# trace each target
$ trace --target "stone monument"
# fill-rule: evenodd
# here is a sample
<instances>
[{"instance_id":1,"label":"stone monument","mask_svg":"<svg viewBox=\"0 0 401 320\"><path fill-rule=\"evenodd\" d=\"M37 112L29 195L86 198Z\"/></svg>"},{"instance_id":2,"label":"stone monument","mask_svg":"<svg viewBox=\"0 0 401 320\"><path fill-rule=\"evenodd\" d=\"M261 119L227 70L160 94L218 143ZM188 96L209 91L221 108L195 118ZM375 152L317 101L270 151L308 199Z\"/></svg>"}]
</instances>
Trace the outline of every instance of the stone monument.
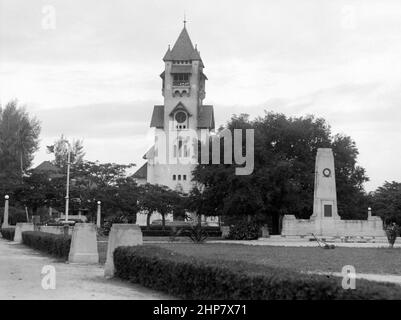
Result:
<instances>
[{"instance_id":1,"label":"stone monument","mask_svg":"<svg viewBox=\"0 0 401 320\"><path fill-rule=\"evenodd\" d=\"M334 158L332 149L328 148L319 148L317 153L315 167L315 175L313 213L309 219L298 219L293 215L284 215L283 222L282 235L287 236L307 236L313 234L320 236L345 237L352 237L356 236L365 237L386 237L381 218L376 216L372 216L370 211L367 220L341 220L337 210L337 202Z\"/></svg>"}]
</instances>

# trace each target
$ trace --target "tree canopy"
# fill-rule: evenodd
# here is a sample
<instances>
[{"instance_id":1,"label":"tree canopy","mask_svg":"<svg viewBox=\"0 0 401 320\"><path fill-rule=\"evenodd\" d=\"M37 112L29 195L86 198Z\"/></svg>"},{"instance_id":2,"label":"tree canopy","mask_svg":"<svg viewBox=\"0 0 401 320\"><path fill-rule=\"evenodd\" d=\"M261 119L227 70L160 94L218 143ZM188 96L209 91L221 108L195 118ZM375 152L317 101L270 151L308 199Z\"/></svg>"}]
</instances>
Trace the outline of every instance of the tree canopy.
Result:
<instances>
[{"instance_id":1,"label":"tree canopy","mask_svg":"<svg viewBox=\"0 0 401 320\"><path fill-rule=\"evenodd\" d=\"M30 116L27 112L24 107L19 106L17 99L7 103L5 107L0 106L0 193L10 193L17 184L21 183L22 177L27 169L31 166L34 153L38 150L39 136L41 130L39 121L35 118Z\"/></svg>"},{"instance_id":2,"label":"tree canopy","mask_svg":"<svg viewBox=\"0 0 401 320\"><path fill-rule=\"evenodd\" d=\"M198 165L194 171L194 180L204 185L203 198L209 208L215 208L209 211L209 215L220 215L241 217L248 215L259 221L265 221L269 216L274 227L278 233L279 218L285 214L294 214L300 218L307 218L312 214L313 200L315 158L318 148L332 148L334 153L336 174L339 214L346 219L359 217L366 214L367 202L363 187L363 183L368 180L364 169L357 165L357 159L358 151L354 142L350 137L343 135L332 135L330 127L325 120L311 116L301 117L288 117L283 114L270 112L251 121L248 115L244 114L233 116L226 126L229 130L240 129L254 129L254 172L250 175L235 175L234 165Z\"/></svg>"}]
</instances>

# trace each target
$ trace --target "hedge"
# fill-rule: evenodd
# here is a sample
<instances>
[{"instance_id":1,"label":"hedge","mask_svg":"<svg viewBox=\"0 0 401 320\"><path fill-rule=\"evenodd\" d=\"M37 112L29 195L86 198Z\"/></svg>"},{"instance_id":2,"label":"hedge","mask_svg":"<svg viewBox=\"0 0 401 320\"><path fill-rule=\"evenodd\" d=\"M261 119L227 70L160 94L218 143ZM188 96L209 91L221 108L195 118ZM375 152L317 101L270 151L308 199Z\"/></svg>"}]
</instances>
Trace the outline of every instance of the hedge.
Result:
<instances>
[{"instance_id":1,"label":"hedge","mask_svg":"<svg viewBox=\"0 0 401 320\"><path fill-rule=\"evenodd\" d=\"M0 229L0 232L3 238L8 240L12 241L14 240L15 228L11 227L9 228L4 228Z\"/></svg>"},{"instance_id":2,"label":"hedge","mask_svg":"<svg viewBox=\"0 0 401 320\"><path fill-rule=\"evenodd\" d=\"M173 234L173 230L175 230L175 232L180 232L180 235L183 236L187 234L191 229L191 226L174 226L176 227L169 226L165 226L165 229L163 230L162 226L149 226L149 228L146 226L141 226L141 230L144 237L170 236ZM209 237L221 237L221 231L219 227L209 226L202 226L202 229L207 233Z\"/></svg>"},{"instance_id":3,"label":"hedge","mask_svg":"<svg viewBox=\"0 0 401 320\"><path fill-rule=\"evenodd\" d=\"M149 246L139 246L135 247L118 247L114 252L115 276L157 290L162 291L178 298L189 299L260 300L282 299L289 300L293 299L310 300L345 299L401 299L401 288L393 284L376 283L358 279L355 290L344 290L341 285L342 278L305 274L290 270L244 262L233 262L221 260L201 260L197 258L178 254L164 248Z\"/></svg>"},{"instance_id":4,"label":"hedge","mask_svg":"<svg viewBox=\"0 0 401 320\"><path fill-rule=\"evenodd\" d=\"M67 260L69 253L71 241L71 236L60 235L42 232L36 231L27 231L22 233L22 239L24 244L30 247L41 251Z\"/></svg>"}]
</instances>

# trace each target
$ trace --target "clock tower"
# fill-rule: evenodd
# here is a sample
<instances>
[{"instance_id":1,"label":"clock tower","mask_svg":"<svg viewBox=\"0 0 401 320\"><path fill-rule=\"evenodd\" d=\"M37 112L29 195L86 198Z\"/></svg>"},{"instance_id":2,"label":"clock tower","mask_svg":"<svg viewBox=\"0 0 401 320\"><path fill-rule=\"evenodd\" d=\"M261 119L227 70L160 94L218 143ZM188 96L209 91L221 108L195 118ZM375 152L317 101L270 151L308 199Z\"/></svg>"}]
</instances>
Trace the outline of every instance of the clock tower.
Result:
<instances>
[{"instance_id":1,"label":"clock tower","mask_svg":"<svg viewBox=\"0 0 401 320\"><path fill-rule=\"evenodd\" d=\"M204 72L205 67L197 47L193 45L184 22L184 26L173 47L169 46L164 56L164 70L160 75L162 82L162 88L161 92L164 99L164 104L154 106L150 127L155 128L155 144L143 157L147 159L146 168L146 182L153 184L158 184L167 186L174 190L178 190L188 193L192 187L192 172L197 164L197 146L196 139L200 139L202 130L212 131L215 127L213 106L203 104L206 95L205 86L207 78Z\"/></svg>"}]
</instances>

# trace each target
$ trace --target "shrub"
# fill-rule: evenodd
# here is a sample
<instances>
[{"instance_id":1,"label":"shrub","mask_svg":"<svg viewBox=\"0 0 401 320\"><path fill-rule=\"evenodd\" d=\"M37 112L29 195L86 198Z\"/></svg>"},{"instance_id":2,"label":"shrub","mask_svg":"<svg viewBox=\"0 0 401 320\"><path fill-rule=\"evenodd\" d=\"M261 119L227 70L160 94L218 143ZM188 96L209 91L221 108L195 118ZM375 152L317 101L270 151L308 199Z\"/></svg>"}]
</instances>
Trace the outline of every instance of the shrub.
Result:
<instances>
[{"instance_id":1,"label":"shrub","mask_svg":"<svg viewBox=\"0 0 401 320\"><path fill-rule=\"evenodd\" d=\"M285 269L241 262L232 262L221 260L198 260L197 258L178 254L164 248L147 246L119 247L114 251L114 262L117 277L158 290L163 291L176 297L187 299L217 299L232 300L245 299L249 300L268 299L313 299L317 300L330 299L401 299L401 289L395 285L371 282L364 280L357 280L356 290L344 290L341 286L342 278L330 278L320 275L311 275Z\"/></svg>"},{"instance_id":2,"label":"shrub","mask_svg":"<svg viewBox=\"0 0 401 320\"><path fill-rule=\"evenodd\" d=\"M259 235L259 227L256 223L252 223L242 222L244 223L239 223L231 227L227 239L234 240L253 240L258 239Z\"/></svg>"},{"instance_id":3,"label":"shrub","mask_svg":"<svg viewBox=\"0 0 401 320\"><path fill-rule=\"evenodd\" d=\"M15 232L15 228L13 227L9 227L11 228L2 228L0 231L2 237L8 240L13 241Z\"/></svg>"},{"instance_id":4,"label":"shrub","mask_svg":"<svg viewBox=\"0 0 401 320\"><path fill-rule=\"evenodd\" d=\"M36 231L27 231L22 233L22 239L24 244L30 247L60 258L68 259L71 241L71 236L60 235L42 232Z\"/></svg>"},{"instance_id":5,"label":"shrub","mask_svg":"<svg viewBox=\"0 0 401 320\"><path fill-rule=\"evenodd\" d=\"M178 226L166 226L163 231L162 226L157 225L153 225L148 227L146 226L141 226L142 233L144 237L162 237L160 236L169 237L174 233L178 236L187 236L190 234L194 227L190 225ZM202 230L207 233L208 237L221 237L221 231L219 227L211 226L202 226Z\"/></svg>"},{"instance_id":6,"label":"shrub","mask_svg":"<svg viewBox=\"0 0 401 320\"><path fill-rule=\"evenodd\" d=\"M397 235L399 232L398 228L396 224L397 223L392 223L392 224L387 226L385 231L387 236L390 248L392 248L393 247L397 237Z\"/></svg>"},{"instance_id":7,"label":"shrub","mask_svg":"<svg viewBox=\"0 0 401 320\"><path fill-rule=\"evenodd\" d=\"M178 235L188 236L191 240L192 242L197 243L203 243L208 238L208 234L204 227L203 227L199 225L194 225L196 226L193 226L189 229L181 229L177 232L177 236Z\"/></svg>"}]
</instances>

